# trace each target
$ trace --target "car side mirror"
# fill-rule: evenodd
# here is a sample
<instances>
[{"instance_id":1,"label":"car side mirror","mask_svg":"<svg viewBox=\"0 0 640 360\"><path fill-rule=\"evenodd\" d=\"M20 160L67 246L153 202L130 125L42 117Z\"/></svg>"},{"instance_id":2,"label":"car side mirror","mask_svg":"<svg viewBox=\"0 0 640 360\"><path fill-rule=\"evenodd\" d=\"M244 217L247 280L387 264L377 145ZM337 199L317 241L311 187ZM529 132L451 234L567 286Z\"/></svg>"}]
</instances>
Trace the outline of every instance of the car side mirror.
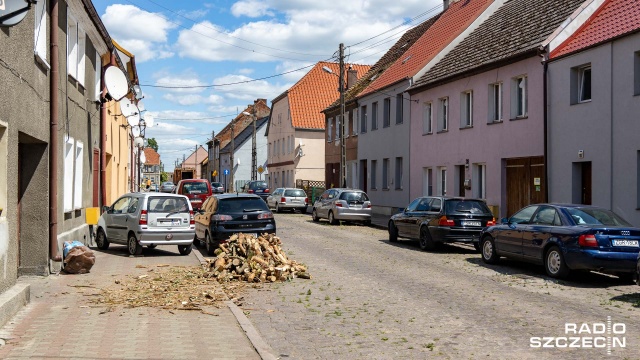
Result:
<instances>
[{"instance_id":1,"label":"car side mirror","mask_svg":"<svg viewBox=\"0 0 640 360\"><path fill-rule=\"evenodd\" d=\"M109 211L110 207L105 205L102 207L103 214L104 212L109 213Z\"/></svg>"}]
</instances>

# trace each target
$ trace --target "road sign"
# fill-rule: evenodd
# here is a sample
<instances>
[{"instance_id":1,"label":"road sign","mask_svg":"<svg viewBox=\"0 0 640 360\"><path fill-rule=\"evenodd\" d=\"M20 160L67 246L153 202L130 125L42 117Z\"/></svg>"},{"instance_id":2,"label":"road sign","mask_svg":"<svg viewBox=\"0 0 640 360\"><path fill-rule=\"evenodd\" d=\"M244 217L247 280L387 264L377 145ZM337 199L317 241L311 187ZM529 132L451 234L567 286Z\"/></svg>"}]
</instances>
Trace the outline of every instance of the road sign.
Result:
<instances>
[{"instance_id":1,"label":"road sign","mask_svg":"<svg viewBox=\"0 0 640 360\"><path fill-rule=\"evenodd\" d=\"M229 175L229 169L224 169L223 174L225 175Z\"/></svg>"},{"instance_id":2,"label":"road sign","mask_svg":"<svg viewBox=\"0 0 640 360\"><path fill-rule=\"evenodd\" d=\"M257 170L259 174L262 174L264 171L264 169L262 165L258 166Z\"/></svg>"},{"instance_id":3,"label":"road sign","mask_svg":"<svg viewBox=\"0 0 640 360\"><path fill-rule=\"evenodd\" d=\"M218 175L218 174L217 170L214 170L212 174L213 177L214 175L214 177Z\"/></svg>"}]
</instances>

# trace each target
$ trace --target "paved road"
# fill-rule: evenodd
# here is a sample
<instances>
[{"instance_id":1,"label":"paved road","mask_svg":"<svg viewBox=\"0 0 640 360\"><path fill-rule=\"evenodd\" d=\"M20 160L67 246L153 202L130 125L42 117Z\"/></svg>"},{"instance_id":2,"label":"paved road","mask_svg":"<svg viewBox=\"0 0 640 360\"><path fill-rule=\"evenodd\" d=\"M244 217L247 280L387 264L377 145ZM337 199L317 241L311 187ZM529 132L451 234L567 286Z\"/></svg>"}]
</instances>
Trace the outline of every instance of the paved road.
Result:
<instances>
[{"instance_id":1,"label":"paved road","mask_svg":"<svg viewBox=\"0 0 640 360\"><path fill-rule=\"evenodd\" d=\"M243 309L251 321L277 354L289 359L422 359L433 356L448 359L478 358L531 359L560 358L567 359L593 359L607 356L607 349L538 349L530 347L530 337L579 337L565 334L565 323L605 323L610 315L614 323L625 323L625 346L614 348L609 358L640 359L640 309L632 306L634 302L640 302L640 287L623 283L616 278L597 274L583 274L570 281L556 281L544 276L543 268L507 261L495 266L486 266L471 247L447 246L435 253L421 252L416 242L405 240L389 244L386 231L354 225L330 226L327 222L313 223L307 214L277 214L278 230L289 257L307 264L313 276L311 280L296 279L288 283L266 285L247 293Z\"/></svg>"}]
</instances>

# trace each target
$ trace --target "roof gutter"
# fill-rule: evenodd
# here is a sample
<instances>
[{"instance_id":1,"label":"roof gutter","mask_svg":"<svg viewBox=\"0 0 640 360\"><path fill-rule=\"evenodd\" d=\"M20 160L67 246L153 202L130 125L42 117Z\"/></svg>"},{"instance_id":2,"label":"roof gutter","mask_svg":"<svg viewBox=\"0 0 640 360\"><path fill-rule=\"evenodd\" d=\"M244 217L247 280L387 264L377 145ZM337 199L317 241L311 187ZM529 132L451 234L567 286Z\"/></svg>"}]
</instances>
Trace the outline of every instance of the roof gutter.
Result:
<instances>
[{"instance_id":1,"label":"roof gutter","mask_svg":"<svg viewBox=\"0 0 640 360\"><path fill-rule=\"evenodd\" d=\"M59 80L58 37L58 0L50 0L50 10L51 14L50 29L51 70L50 79L50 129L49 160L50 164L49 169L49 259L56 262L61 262L62 258L58 251L57 233L58 197L58 107L59 99L58 84Z\"/></svg>"}]
</instances>

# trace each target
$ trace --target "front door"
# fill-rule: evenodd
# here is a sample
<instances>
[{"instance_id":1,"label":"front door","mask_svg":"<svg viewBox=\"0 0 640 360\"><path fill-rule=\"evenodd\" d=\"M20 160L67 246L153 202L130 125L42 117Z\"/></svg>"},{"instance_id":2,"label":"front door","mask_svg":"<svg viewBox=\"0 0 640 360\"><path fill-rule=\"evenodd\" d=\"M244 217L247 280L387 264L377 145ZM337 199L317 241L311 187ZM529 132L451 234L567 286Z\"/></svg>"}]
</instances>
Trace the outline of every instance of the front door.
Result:
<instances>
[{"instance_id":1,"label":"front door","mask_svg":"<svg viewBox=\"0 0 640 360\"><path fill-rule=\"evenodd\" d=\"M512 254L522 255L523 249L522 251L523 232L527 226L528 226L533 215L538 208L538 206L534 205L525 208L513 215L509 220L508 229L501 230L495 240L496 247L500 252L504 253L504 252Z\"/></svg>"},{"instance_id":2,"label":"front door","mask_svg":"<svg viewBox=\"0 0 640 360\"><path fill-rule=\"evenodd\" d=\"M127 228L128 206L130 201L130 197L123 197L116 201L110 210L109 216L105 217L106 227L107 225L107 236L113 240L121 242L126 241L127 235Z\"/></svg>"},{"instance_id":3,"label":"front door","mask_svg":"<svg viewBox=\"0 0 640 360\"><path fill-rule=\"evenodd\" d=\"M592 169L591 162L582 162L581 165L581 176L582 182L581 180L582 185L581 194L581 203L587 205L592 205Z\"/></svg>"},{"instance_id":4,"label":"front door","mask_svg":"<svg viewBox=\"0 0 640 360\"><path fill-rule=\"evenodd\" d=\"M506 197L507 215L510 216L520 209L530 204L545 202L544 161L544 157L531 157L527 158L506 159Z\"/></svg>"}]
</instances>

